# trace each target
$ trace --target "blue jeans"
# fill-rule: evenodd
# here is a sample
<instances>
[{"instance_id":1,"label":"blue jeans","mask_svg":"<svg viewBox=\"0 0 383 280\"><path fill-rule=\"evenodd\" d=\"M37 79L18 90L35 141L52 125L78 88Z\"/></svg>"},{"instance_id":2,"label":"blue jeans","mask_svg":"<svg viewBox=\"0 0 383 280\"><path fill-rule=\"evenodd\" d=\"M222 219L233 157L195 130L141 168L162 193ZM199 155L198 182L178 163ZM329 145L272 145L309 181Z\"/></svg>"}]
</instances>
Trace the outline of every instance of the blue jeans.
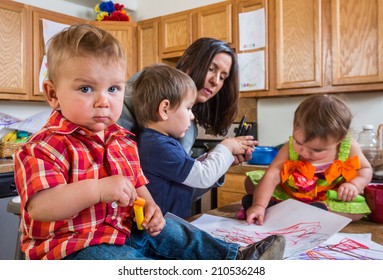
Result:
<instances>
[{"instance_id":1,"label":"blue jeans","mask_svg":"<svg viewBox=\"0 0 383 280\"><path fill-rule=\"evenodd\" d=\"M132 229L131 237L127 239L124 245L101 244L87 247L66 257L67 260L139 260L143 259L166 260L219 260L224 259L231 260L235 259L238 251L239 245L234 243L227 243L218 239L214 238L202 230L196 229L191 229L179 222L172 219L166 219L166 225L159 235L152 237L144 231L140 231L134 226Z\"/></svg>"}]
</instances>

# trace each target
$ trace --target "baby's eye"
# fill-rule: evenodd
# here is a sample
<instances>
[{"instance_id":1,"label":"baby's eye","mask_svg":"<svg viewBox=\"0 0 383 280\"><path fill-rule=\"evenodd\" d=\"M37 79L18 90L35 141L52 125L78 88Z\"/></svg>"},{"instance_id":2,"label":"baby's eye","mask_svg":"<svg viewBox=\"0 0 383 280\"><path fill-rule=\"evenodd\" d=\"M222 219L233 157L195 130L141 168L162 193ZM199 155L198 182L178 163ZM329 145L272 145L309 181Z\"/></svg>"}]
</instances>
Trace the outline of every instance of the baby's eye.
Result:
<instances>
[{"instance_id":1,"label":"baby's eye","mask_svg":"<svg viewBox=\"0 0 383 280\"><path fill-rule=\"evenodd\" d=\"M92 92L92 88L88 86L82 86L81 88L80 86L80 91L84 93L91 93Z\"/></svg>"},{"instance_id":2,"label":"baby's eye","mask_svg":"<svg viewBox=\"0 0 383 280\"><path fill-rule=\"evenodd\" d=\"M110 93L115 93L119 91L119 88L115 86L110 87L108 90Z\"/></svg>"}]
</instances>

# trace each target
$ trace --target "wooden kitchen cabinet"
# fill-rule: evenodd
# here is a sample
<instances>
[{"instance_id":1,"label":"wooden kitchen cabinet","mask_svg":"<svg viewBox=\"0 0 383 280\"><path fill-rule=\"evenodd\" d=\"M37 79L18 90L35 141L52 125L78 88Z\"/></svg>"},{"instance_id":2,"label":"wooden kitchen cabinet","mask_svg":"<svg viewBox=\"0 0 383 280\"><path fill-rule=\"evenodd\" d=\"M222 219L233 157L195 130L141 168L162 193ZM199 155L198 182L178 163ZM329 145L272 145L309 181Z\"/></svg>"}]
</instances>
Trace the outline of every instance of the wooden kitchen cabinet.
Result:
<instances>
[{"instance_id":1,"label":"wooden kitchen cabinet","mask_svg":"<svg viewBox=\"0 0 383 280\"><path fill-rule=\"evenodd\" d=\"M234 44L233 35L232 8L232 1L225 1L223 2L209 5L169 15L160 17L159 39L160 47L160 54L162 62L169 64L174 66L187 47L198 38L205 37L211 37L219 39L230 44ZM233 49L236 46L232 45Z\"/></svg>"},{"instance_id":2,"label":"wooden kitchen cabinet","mask_svg":"<svg viewBox=\"0 0 383 280\"><path fill-rule=\"evenodd\" d=\"M383 90L383 0L369 0L363 1L349 0L265 0L266 8L268 9L267 16L268 43L265 75L268 75L269 86L268 90L241 93L241 97L259 97L300 95L322 93L343 93L379 91ZM255 9L256 0L236 0L235 17L239 13L247 10L239 5Z\"/></svg>"},{"instance_id":3,"label":"wooden kitchen cabinet","mask_svg":"<svg viewBox=\"0 0 383 280\"><path fill-rule=\"evenodd\" d=\"M138 70L140 70L146 66L148 66L154 63L158 63L160 61L159 58L159 18L153 18L155 19L146 20L138 22L137 29L137 40L138 48L137 46L138 56Z\"/></svg>"},{"instance_id":4,"label":"wooden kitchen cabinet","mask_svg":"<svg viewBox=\"0 0 383 280\"><path fill-rule=\"evenodd\" d=\"M322 20L323 16L321 0L276 0L275 15L276 13L276 30L275 34L276 54L275 60L277 73L276 74L276 89L315 87L322 86Z\"/></svg>"},{"instance_id":5,"label":"wooden kitchen cabinet","mask_svg":"<svg viewBox=\"0 0 383 280\"><path fill-rule=\"evenodd\" d=\"M241 201L243 196L246 194L244 187L244 181L247 175L243 174L229 173L231 172L225 174L225 182L223 186L218 188L217 191L217 207L221 207L230 204Z\"/></svg>"},{"instance_id":6,"label":"wooden kitchen cabinet","mask_svg":"<svg viewBox=\"0 0 383 280\"><path fill-rule=\"evenodd\" d=\"M176 57L181 56L184 50L191 44L192 40L192 16L190 12L181 12L161 17L160 22L160 41L160 53L163 58Z\"/></svg>"},{"instance_id":7,"label":"wooden kitchen cabinet","mask_svg":"<svg viewBox=\"0 0 383 280\"><path fill-rule=\"evenodd\" d=\"M233 26L235 37L234 46L236 46L236 51L238 54L245 53L251 53L257 51L264 51L264 90L269 90L269 41L268 26L269 22L268 17L268 0L233 0L234 4L233 13ZM243 13L253 12L264 8L265 20L265 46L257 49L249 50L241 50L240 42L239 21L240 14ZM249 92L243 92L242 97L249 97Z\"/></svg>"},{"instance_id":8,"label":"wooden kitchen cabinet","mask_svg":"<svg viewBox=\"0 0 383 280\"><path fill-rule=\"evenodd\" d=\"M66 25L71 25L81 23L88 23L93 24L109 32L117 38L124 46L128 58L127 73L127 78L134 74L137 70L137 49L136 40L137 24L129 22L101 22L91 21L54 12L31 6L9 1L2 1L0 4L0 42L1 50L0 55L2 62L0 69L0 99L44 101L44 97L41 89L40 74L41 65L46 52L43 35L43 19Z\"/></svg>"},{"instance_id":9,"label":"wooden kitchen cabinet","mask_svg":"<svg viewBox=\"0 0 383 280\"><path fill-rule=\"evenodd\" d=\"M31 79L30 70L32 63L32 47L30 43L32 31L30 23L30 14L28 6L16 2L6 1L1 1L0 4L0 65L0 99L27 100L31 91Z\"/></svg>"},{"instance_id":10,"label":"wooden kitchen cabinet","mask_svg":"<svg viewBox=\"0 0 383 280\"><path fill-rule=\"evenodd\" d=\"M331 8L332 12L331 25L332 23L332 85L358 84L383 82L383 0L333 0Z\"/></svg>"},{"instance_id":11,"label":"wooden kitchen cabinet","mask_svg":"<svg viewBox=\"0 0 383 280\"><path fill-rule=\"evenodd\" d=\"M102 29L109 32L121 42L124 48L125 53L127 57L127 79L137 72L137 24L132 22L103 21L93 21L92 24L97 26Z\"/></svg>"},{"instance_id":12,"label":"wooden kitchen cabinet","mask_svg":"<svg viewBox=\"0 0 383 280\"><path fill-rule=\"evenodd\" d=\"M250 171L259 170L265 170L268 166L255 165L251 165L244 163L240 165L231 166L225 176L225 181L222 187L217 188L217 203L218 207L224 206L230 204L241 201L242 198L246 193L244 186L244 182L246 177L246 172Z\"/></svg>"},{"instance_id":13,"label":"wooden kitchen cabinet","mask_svg":"<svg viewBox=\"0 0 383 280\"><path fill-rule=\"evenodd\" d=\"M33 37L33 74L32 78L33 82L33 89L29 100L44 100L43 92L40 90L41 86L40 79L40 70L44 55L46 55L46 50L44 42L43 33L43 19L67 25L70 25L78 23L87 23L87 21L82 19L58 13L42 9L41 8L31 7L32 15Z\"/></svg>"},{"instance_id":14,"label":"wooden kitchen cabinet","mask_svg":"<svg viewBox=\"0 0 383 280\"><path fill-rule=\"evenodd\" d=\"M218 39L223 41L229 44L233 44L232 28L233 30L232 15L232 5L230 1L226 1L206 6L193 10L193 41L199 38L204 37L210 37Z\"/></svg>"}]
</instances>

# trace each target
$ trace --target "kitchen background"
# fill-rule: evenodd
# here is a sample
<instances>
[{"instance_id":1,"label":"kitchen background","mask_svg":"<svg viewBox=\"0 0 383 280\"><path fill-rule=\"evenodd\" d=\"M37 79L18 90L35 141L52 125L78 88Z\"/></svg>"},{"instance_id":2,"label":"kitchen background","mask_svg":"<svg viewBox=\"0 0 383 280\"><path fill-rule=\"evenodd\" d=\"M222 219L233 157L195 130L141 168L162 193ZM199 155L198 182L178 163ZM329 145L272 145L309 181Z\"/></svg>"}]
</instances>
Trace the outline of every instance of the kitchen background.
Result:
<instances>
[{"instance_id":1,"label":"kitchen background","mask_svg":"<svg viewBox=\"0 0 383 280\"><path fill-rule=\"evenodd\" d=\"M291 96L285 97L273 97L261 98L257 100L257 108L258 138L261 145L276 145L284 142L291 133L293 113L298 104L305 97ZM129 13L134 21L139 21L159 16L220 2L223 1L207 0L180 0L176 1L172 0L121 0L114 2L123 4L129 9ZM364 93L347 93L345 96L352 110L354 117L352 124L352 129L355 134L362 130L362 125L367 123L375 125L375 130L379 124L383 122L383 92ZM16 2L27 4L53 11L87 19L94 19L95 14L93 9L98 0L66 0L68 1L56 0L47 1L41 0L17 0ZM42 110L48 109L48 106L42 102L16 102L0 101L0 112L7 113L21 118L25 118Z\"/></svg>"},{"instance_id":2,"label":"kitchen background","mask_svg":"<svg viewBox=\"0 0 383 280\"><path fill-rule=\"evenodd\" d=\"M333 0L310 1L302 0L237 0L234 2L243 4L242 10L236 10L237 13L246 12L248 5L257 6L257 10L266 3L270 6L269 47L265 53L270 55L266 58L270 61L265 72L270 75L267 80L272 81L270 88L283 96L275 97L265 96L269 93L264 93L260 99L254 94L241 93L240 106L240 112L236 120L237 123L245 113L249 122L257 121L258 131L258 139L261 145L277 145L287 140L291 133L294 110L304 97L295 95L302 90L301 86L308 81L304 79L311 74L307 72L314 69L313 74L323 73L324 80L331 76L331 69L328 65L332 57L327 55L331 52L334 57L338 57L340 64L355 77L360 71L367 76L371 74L368 70L372 69L372 73L379 77L374 85L381 90L382 72L382 63L360 63L356 54L352 58L348 57L355 53L352 49L347 52L342 52L346 57L339 55L336 46L330 46L331 41L329 23L330 4L341 2ZM312 57L307 57L306 52L296 56L304 60L297 63L288 46L285 49L276 43L276 39L284 38L284 25L280 25L277 33L275 24L282 18L280 14L276 15L276 11L290 12L292 21L286 23L294 26L296 2L308 7L314 11L318 5L324 7L323 20L323 40L316 38L311 41L315 43L319 41L323 50L323 58L319 55L325 69L318 69L310 66ZM351 83L337 87L351 92L343 95L350 106L354 116L352 124L352 129L355 136L360 132L364 124L372 124L377 128L379 124L383 123L383 91L369 92L365 89L373 89L374 86L364 85L362 80L358 86L358 76ZM125 4L134 23L140 21L226 1L202 0L160 0L115 0L116 3ZM88 20L94 20L95 16L94 7L100 0L53 0L49 1L39 0L15 0L18 2L59 13ZM242 165L231 167L226 176L225 185L219 189L217 194L210 196L221 206L240 200L243 195L243 183L246 171L253 170L255 166ZM0 199L0 212L4 217L0 216L0 220L7 223L6 231L0 231L0 259L8 259L13 257L18 223L18 217L5 211L9 198ZM0 100L0 112L24 119L41 111L50 110L49 106L44 102L38 101L14 101ZM360 25L369 27L366 32L359 32L368 35L369 40L363 40L358 36L352 34L360 34L352 30L350 38L362 42L367 42L363 46L367 48L369 56L375 62L380 60L376 58L381 56L382 37L381 28L375 28L377 20L370 25ZM380 6L383 0L369 2L361 6L376 18L382 19L383 15L373 12L383 10L370 8ZM292 36L293 39L288 42L300 46L310 54L316 50L317 45L305 45L306 41L297 43L298 36ZM33 48L36 52L26 53L38 61L41 56L37 42L33 42ZM293 85L289 84L290 73L297 73L301 75L299 82ZM309 14L305 9L301 9L305 13L296 26L297 31L304 29L300 23L306 19L305 15ZM280 59L276 59L275 53L286 54L285 58L292 58L293 63ZM276 76L282 77L281 86L282 90L276 89ZM176 56L168 56L167 52L165 56L166 62L174 63ZM213 199L206 197L206 210L213 205ZM348 1L340 3L346 6L349 2L353 3L352 7L358 6L359 0ZM308 26L305 39L313 37L312 30ZM36 71L27 66L27 71L33 79ZM155 49L148 44L145 49L145 53ZM317 86L310 84L308 88L315 92ZM233 20L231 27L237 28L238 22ZM286 34L294 33L290 28L286 28ZM4 46L9 48L9 41L4 40ZM364 90L360 92L354 92L362 86ZM210 21L211 29L218 30ZM375 19L371 16L367 16L363 19ZM129 44L132 40L127 39L124 43ZM2 75L3 80L7 80L7 75ZM26 39L27 43L31 42L33 38ZM3 236L13 236L11 240ZM37 39L39 34L32 33ZM339 22L333 26L342 26ZM324 83L324 87L327 91L328 86ZM38 32L40 28L32 28ZM54 20L54 15L48 19ZM43 19L48 15L42 14ZM126 48L134 49L130 45ZM378 46L375 50L372 46ZM332 86L333 90L338 86ZM347 48L349 44L342 47ZM202 204L201 209L205 210ZM376 30L380 30L379 34Z\"/></svg>"}]
</instances>

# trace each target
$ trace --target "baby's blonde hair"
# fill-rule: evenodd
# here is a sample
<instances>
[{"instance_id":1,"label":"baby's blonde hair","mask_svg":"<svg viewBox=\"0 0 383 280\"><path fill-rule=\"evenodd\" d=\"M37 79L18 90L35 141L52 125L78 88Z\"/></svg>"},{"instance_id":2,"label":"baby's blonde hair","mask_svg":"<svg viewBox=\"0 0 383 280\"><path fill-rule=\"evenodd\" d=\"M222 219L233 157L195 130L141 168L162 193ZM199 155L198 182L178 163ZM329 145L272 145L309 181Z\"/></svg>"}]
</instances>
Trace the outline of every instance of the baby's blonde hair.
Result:
<instances>
[{"instance_id":1,"label":"baby's blonde hair","mask_svg":"<svg viewBox=\"0 0 383 280\"><path fill-rule=\"evenodd\" d=\"M59 78L60 66L63 62L73 57L84 56L96 57L106 63L112 61L118 63L125 69L127 62L123 47L117 39L109 33L95 26L88 24L79 24L77 25L73 25L65 29L51 38L48 43L47 59L48 65L48 79L54 82Z\"/></svg>"}]
</instances>

